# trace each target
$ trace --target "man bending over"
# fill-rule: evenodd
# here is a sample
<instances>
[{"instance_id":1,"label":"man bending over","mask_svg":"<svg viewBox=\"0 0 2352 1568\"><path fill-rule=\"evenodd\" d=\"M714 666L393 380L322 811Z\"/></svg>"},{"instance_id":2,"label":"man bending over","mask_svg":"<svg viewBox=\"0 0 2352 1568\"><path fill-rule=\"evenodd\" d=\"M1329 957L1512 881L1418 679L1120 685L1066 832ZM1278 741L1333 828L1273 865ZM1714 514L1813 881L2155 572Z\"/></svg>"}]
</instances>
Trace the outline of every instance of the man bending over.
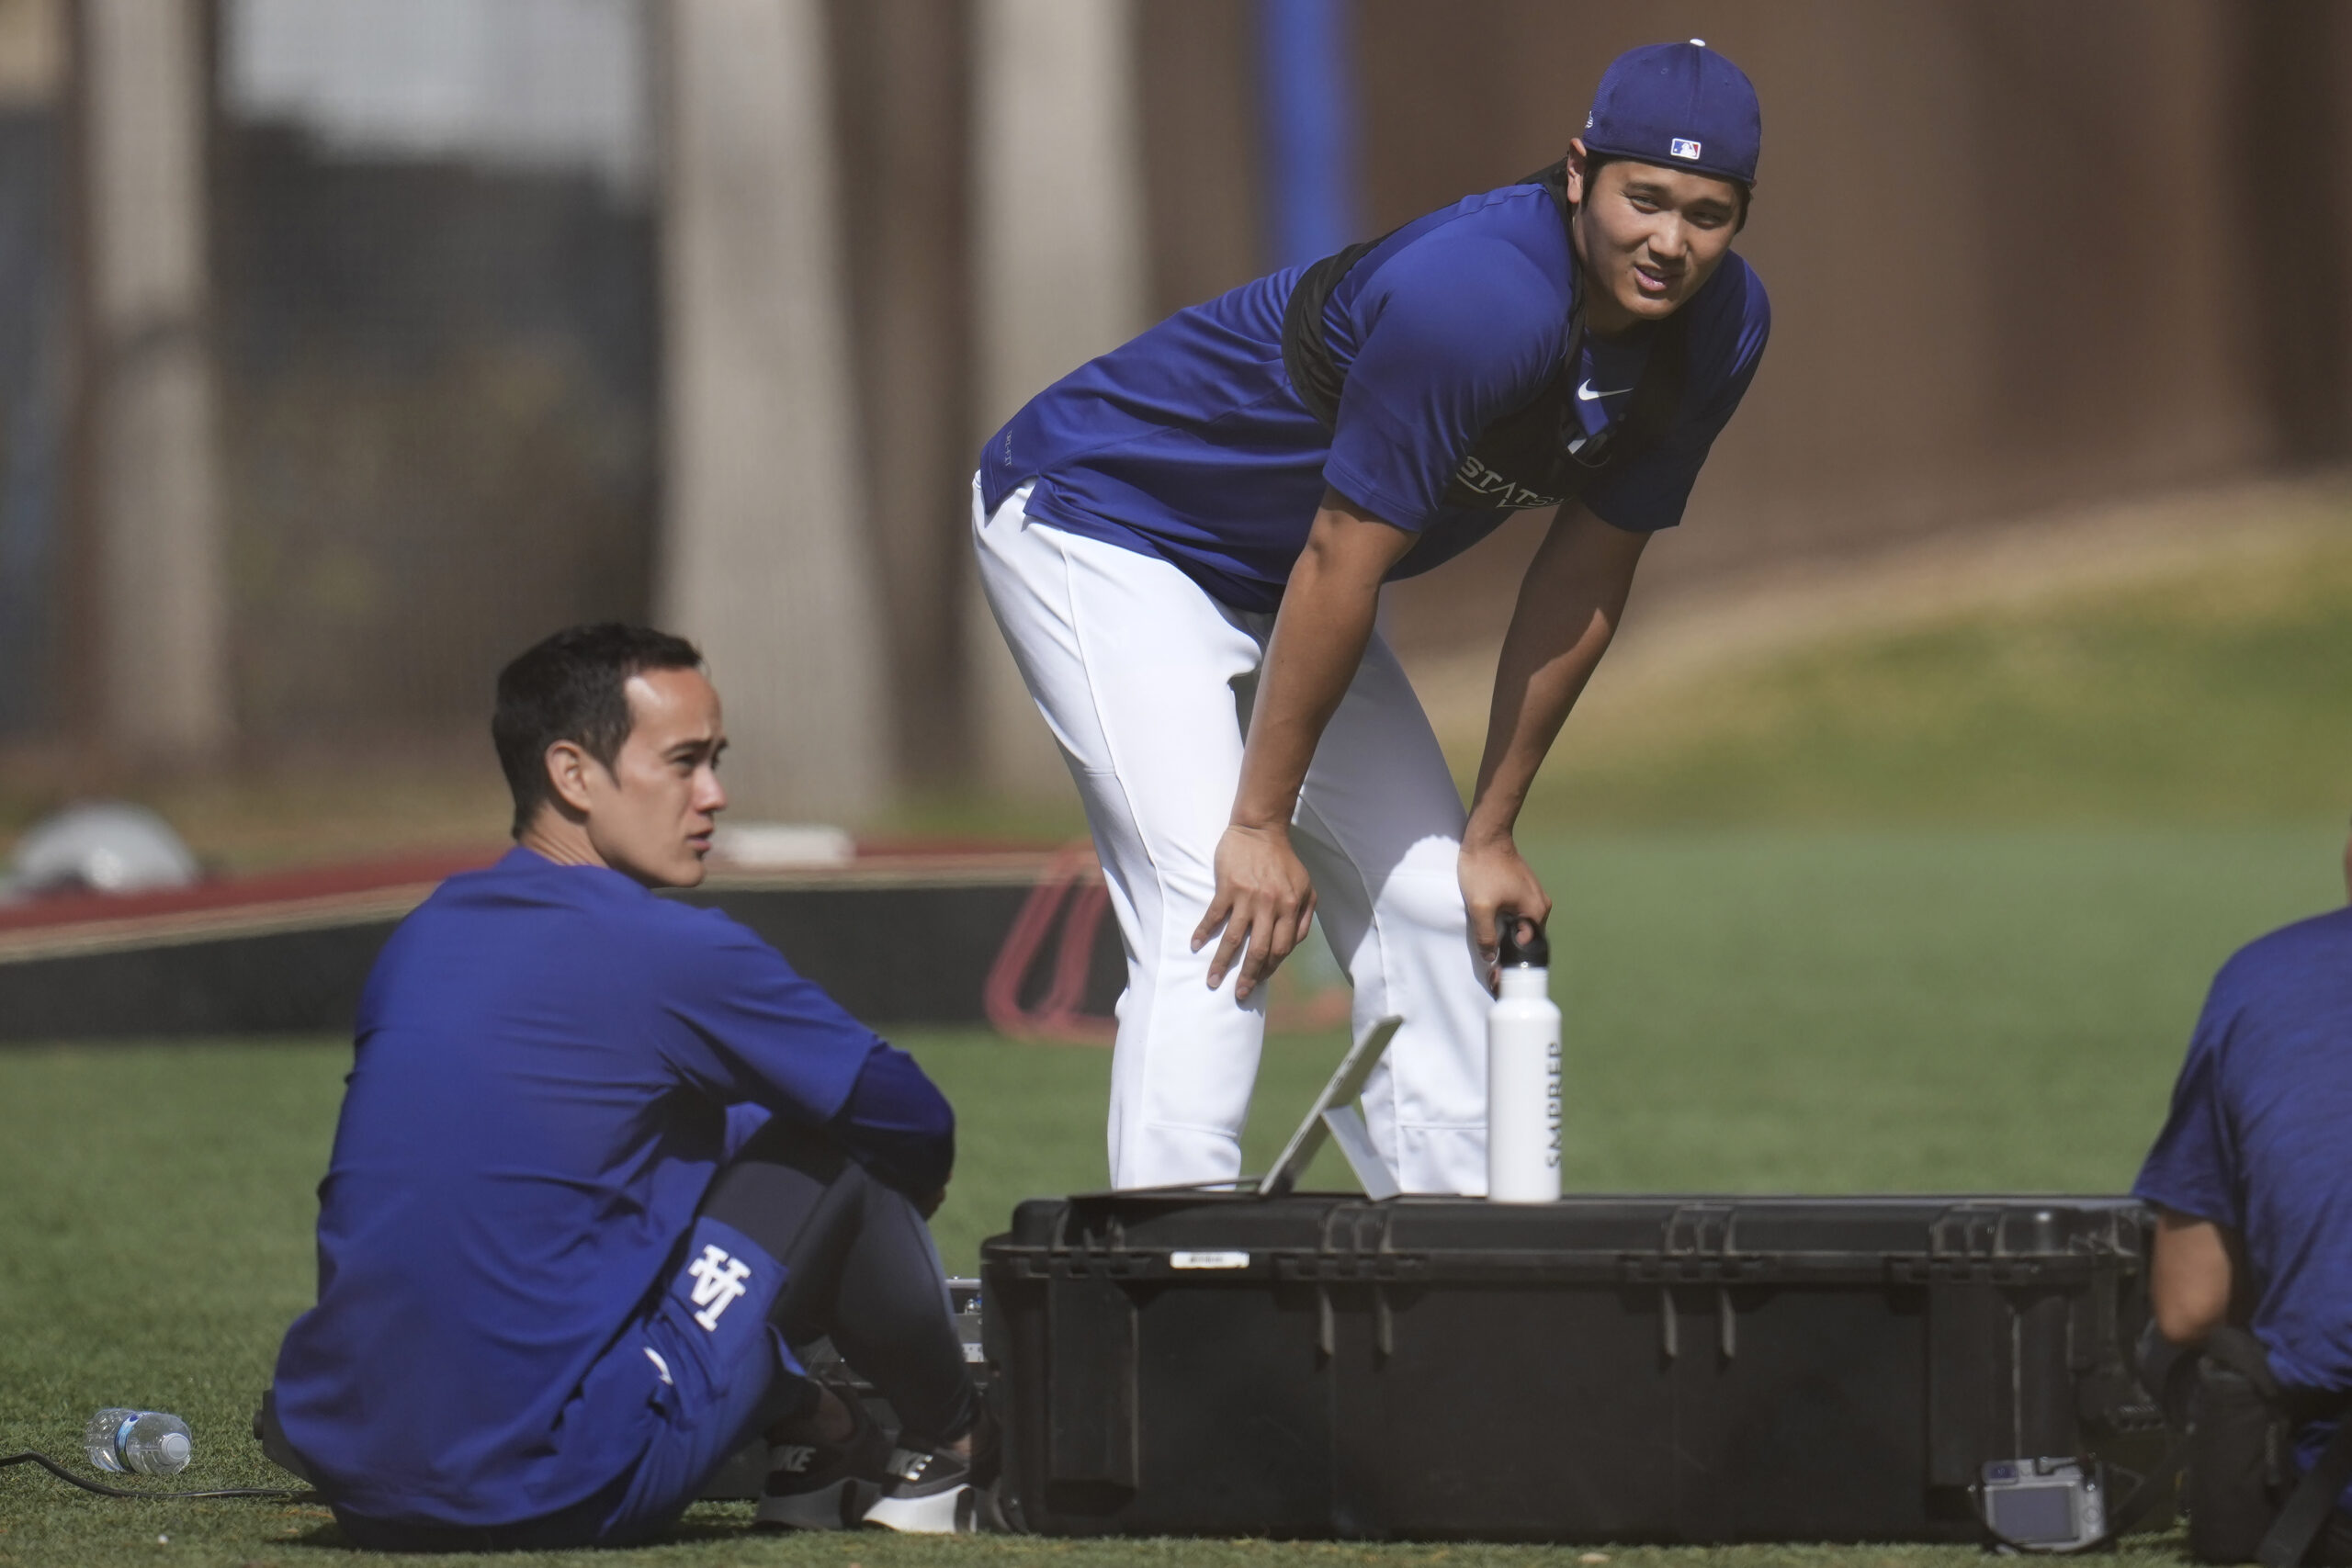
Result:
<instances>
[{"instance_id":1,"label":"man bending over","mask_svg":"<svg viewBox=\"0 0 2352 1568\"><path fill-rule=\"evenodd\" d=\"M952 1529L972 1517L973 1436L981 1417L927 1227L953 1167L953 1112L923 1074L731 919L656 897L652 888L697 885L724 794L715 773L725 741L718 699L692 645L655 631L607 624L554 635L501 673L492 731L514 798L515 847L492 867L450 879L401 925L376 964L360 1007L354 1066L321 1197L319 1301L287 1335L265 1424L326 1496L353 1544L393 1551L541 1549L639 1541L667 1528L738 1446L764 1431L775 1465L758 1516L764 1524ZM789 1347L828 1334L904 1422L895 1452L860 1409L804 1375Z\"/></svg>"}]
</instances>

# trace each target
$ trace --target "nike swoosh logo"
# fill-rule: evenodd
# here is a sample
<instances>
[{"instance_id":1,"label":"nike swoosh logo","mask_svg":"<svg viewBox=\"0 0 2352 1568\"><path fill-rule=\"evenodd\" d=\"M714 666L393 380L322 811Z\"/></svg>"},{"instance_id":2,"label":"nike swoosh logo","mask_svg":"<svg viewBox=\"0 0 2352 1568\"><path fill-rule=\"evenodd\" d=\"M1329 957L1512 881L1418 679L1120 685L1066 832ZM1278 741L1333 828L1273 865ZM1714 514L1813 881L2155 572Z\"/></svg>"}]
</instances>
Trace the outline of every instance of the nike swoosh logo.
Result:
<instances>
[{"instance_id":1,"label":"nike swoosh logo","mask_svg":"<svg viewBox=\"0 0 2352 1568\"><path fill-rule=\"evenodd\" d=\"M1589 401L1620 395L1631 391L1631 388L1612 389L1596 390L1591 388L1589 378L1579 384L1576 394L1578 400Z\"/></svg>"}]
</instances>

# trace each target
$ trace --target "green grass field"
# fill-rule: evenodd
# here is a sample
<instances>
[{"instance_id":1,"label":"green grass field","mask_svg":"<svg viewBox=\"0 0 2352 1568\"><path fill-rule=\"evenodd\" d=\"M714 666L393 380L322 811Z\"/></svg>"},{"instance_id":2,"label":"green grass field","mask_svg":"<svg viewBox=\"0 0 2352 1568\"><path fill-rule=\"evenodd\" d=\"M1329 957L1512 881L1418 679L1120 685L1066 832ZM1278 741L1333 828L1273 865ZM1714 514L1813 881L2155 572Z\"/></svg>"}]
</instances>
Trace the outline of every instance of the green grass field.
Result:
<instances>
[{"instance_id":1,"label":"green grass field","mask_svg":"<svg viewBox=\"0 0 2352 1568\"><path fill-rule=\"evenodd\" d=\"M2352 544L2327 541L2112 592L1825 642L1663 693L1653 707L1572 728L1532 816L1531 846L1557 900L1555 991L1568 1016L1568 1179L1576 1188L1658 1190L2120 1190L2154 1132L2206 980L2227 952L2264 930L2344 901L2336 865L2352 773ZM283 1328L311 1292L311 1190L324 1165L347 1043L231 1042L0 1051L0 1449L69 1453L89 1409L129 1402L180 1411L198 1437L190 1486L270 1483L244 1426ZM960 1106L965 1162L936 1226L950 1266L963 1270L1017 1200L1098 1183L1108 1055L1097 1050L1012 1045L976 1032L904 1037ZM119 1503L85 1497L25 1468L0 1471L0 1564L311 1564L341 1550L323 1510L275 1505ZM742 1506L706 1506L663 1548L579 1559L614 1564L1015 1562L1230 1564L1590 1562L1591 1554L1472 1547L752 1538ZM1973 1550L1790 1548L1606 1551L1634 1568L1860 1568L1976 1562ZM1333 1035L1271 1043L1250 1143L1261 1166L1341 1048ZM276 860L287 845L220 829L229 859ZM2127 1557L2179 1562L2177 1542L2157 1538Z\"/></svg>"},{"instance_id":2,"label":"green grass field","mask_svg":"<svg viewBox=\"0 0 2352 1568\"><path fill-rule=\"evenodd\" d=\"M1608 701L1613 672L1603 664L1589 711L1575 716L1546 768L1529 810L1547 822L1646 827L1877 824L2033 826L2340 818L2352 806L2352 498L2340 493L2322 514L2341 524L2304 538L2255 541L2149 576L1968 610L1931 613L1896 629L1863 633L1826 626L1813 641L1640 691L1640 701ZM1465 771L1476 755L1456 748Z\"/></svg>"},{"instance_id":3,"label":"green grass field","mask_svg":"<svg viewBox=\"0 0 2352 1568\"><path fill-rule=\"evenodd\" d=\"M2332 828L1939 833L1721 832L1561 841L1543 856L1562 901L1560 996L1570 1020L1569 1179L1578 1188L1642 1190L2120 1189L2152 1132L2207 975L2238 941L2339 900ZM263 1484L272 1479L243 1428L280 1333L310 1292L311 1189L323 1166L348 1046L325 1041L53 1048L0 1055L0 1448L69 1452L86 1411L110 1402L153 1404L188 1416L199 1445L187 1484ZM1017 1199L1097 1183L1107 1055L1093 1049L1012 1045L976 1032L905 1037L961 1107L966 1160L938 1228L950 1266L966 1269ZM305 1563L337 1539L322 1510L254 1504L127 1504L85 1497L22 1468L0 1472L0 1562ZM1100 1562L1532 1562L1547 1554L1502 1549L752 1539L741 1506L706 1506L677 1543L595 1562L892 1563L954 1560ZM1332 1038L1279 1039L1270 1046L1250 1143L1262 1163L1340 1049ZM1668 1553L1675 1561L1909 1562L1963 1554L1893 1548L1885 1551Z\"/></svg>"}]
</instances>

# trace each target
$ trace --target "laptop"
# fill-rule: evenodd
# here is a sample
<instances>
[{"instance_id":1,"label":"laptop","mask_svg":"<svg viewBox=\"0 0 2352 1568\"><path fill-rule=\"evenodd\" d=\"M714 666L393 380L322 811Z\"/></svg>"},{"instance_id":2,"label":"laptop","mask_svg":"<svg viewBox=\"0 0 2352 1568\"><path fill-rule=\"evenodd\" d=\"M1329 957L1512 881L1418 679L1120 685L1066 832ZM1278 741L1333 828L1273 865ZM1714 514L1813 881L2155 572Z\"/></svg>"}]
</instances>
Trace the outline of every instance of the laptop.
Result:
<instances>
[{"instance_id":1,"label":"laptop","mask_svg":"<svg viewBox=\"0 0 2352 1568\"><path fill-rule=\"evenodd\" d=\"M1376 1201L1398 1196L1402 1190L1395 1175L1373 1146L1357 1101L1369 1077L1381 1059L1403 1021L1396 1015L1381 1019L1348 1053L1322 1089L1271 1170L1250 1189L1260 1198L1278 1197L1293 1191L1327 1138L1337 1143L1367 1197Z\"/></svg>"}]
</instances>

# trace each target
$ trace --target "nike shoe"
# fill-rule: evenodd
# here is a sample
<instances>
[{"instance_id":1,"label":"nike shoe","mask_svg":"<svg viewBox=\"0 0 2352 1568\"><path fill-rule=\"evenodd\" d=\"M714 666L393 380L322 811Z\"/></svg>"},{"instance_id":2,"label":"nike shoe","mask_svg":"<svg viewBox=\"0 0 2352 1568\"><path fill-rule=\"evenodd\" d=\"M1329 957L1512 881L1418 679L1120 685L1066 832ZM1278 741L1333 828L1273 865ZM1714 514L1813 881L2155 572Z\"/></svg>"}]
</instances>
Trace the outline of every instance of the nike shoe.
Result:
<instances>
[{"instance_id":1,"label":"nike shoe","mask_svg":"<svg viewBox=\"0 0 2352 1568\"><path fill-rule=\"evenodd\" d=\"M754 1517L755 1526L772 1529L829 1530L853 1528L892 1474L888 1467L896 1457L887 1436L854 1394L844 1393L844 1401L857 1423L848 1438L840 1444L783 1443L770 1445L768 1475Z\"/></svg>"},{"instance_id":2,"label":"nike shoe","mask_svg":"<svg viewBox=\"0 0 2352 1568\"><path fill-rule=\"evenodd\" d=\"M975 1534L980 1528L981 1490L974 1484L971 1464L953 1453L899 1449L889 1456L879 1496L864 1511L863 1523L869 1527L908 1533Z\"/></svg>"},{"instance_id":3,"label":"nike shoe","mask_svg":"<svg viewBox=\"0 0 2352 1568\"><path fill-rule=\"evenodd\" d=\"M963 1534L1001 1531L1004 1527L991 1495L998 1464L998 1432L992 1415L983 1407L968 1459L948 1452L899 1448L889 1455L880 1494L864 1512L864 1525L908 1533Z\"/></svg>"}]
</instances>

